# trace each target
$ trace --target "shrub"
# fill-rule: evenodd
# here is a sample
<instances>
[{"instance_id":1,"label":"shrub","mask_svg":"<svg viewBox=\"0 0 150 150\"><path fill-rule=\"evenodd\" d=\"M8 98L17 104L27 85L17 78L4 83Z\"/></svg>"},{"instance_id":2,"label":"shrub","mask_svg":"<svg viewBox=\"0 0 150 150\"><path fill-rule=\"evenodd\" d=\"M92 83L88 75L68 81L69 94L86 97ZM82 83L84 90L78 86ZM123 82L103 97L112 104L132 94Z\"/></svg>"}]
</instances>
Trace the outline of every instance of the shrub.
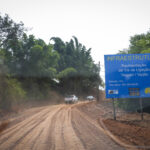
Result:
<instances>
[{"instance_id":1,"label":"shrub","mask_svg":"<svg viewBox=\"0 0 150 150\"><path fill-rule=\"evenodd\" d=\"M20 82L15 79L8 77L4 76L0 76L0 108L3 109L10 110L12 107L12 105L17 104L24 98L26 93L25 92L22 88Z\"/></svg>"}]
</instances>

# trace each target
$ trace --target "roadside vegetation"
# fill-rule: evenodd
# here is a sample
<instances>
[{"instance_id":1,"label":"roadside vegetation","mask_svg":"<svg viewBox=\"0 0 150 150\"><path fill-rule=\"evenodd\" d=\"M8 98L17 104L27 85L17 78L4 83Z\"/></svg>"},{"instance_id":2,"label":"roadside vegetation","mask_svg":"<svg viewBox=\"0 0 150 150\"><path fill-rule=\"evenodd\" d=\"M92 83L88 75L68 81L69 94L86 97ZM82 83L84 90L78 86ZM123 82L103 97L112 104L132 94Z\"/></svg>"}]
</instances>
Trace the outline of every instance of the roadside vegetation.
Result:
<instances>
[{"instance_id":1,"label":"roadside vegetation","mask_svg":"<svg viewBox=\"0 0 150 150\"><path fill-rule=\"evenodd\" d=\"M91 48L87 48L82 44L78 41L77 37L73 36L68 42L64 42L60 37L54 37L50 38L50 42L47 44L42 39L38 39L33 35L27 35L27 29L22 22L18 23L14 22L8 15L0 15L0 110L11 110L13 106L21 103L27 101L39 101L50 100L55 99L53 95L60 95L71 94L73 93L81 96L88 93L93 94L97 92L98 86L102 84L102 80L99 74L100 70L100 63L96 64L92 58L91 53ZM53 44L51 44L53 40Z\"/></svg>"}]
</instances>

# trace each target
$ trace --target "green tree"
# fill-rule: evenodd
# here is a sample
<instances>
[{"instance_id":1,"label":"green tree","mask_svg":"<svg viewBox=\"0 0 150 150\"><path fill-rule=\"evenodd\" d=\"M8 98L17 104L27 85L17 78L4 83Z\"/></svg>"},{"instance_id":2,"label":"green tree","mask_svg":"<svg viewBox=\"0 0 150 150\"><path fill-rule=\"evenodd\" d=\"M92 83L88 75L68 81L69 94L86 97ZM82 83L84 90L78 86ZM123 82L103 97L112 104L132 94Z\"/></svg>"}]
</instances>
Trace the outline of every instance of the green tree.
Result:
<instances>
[{"instance_id":1,"label":"green tree","mask_svg":"<svg viewBox=\"0 0 150 150\"><path fill-rule=\"evenodd\" d=\"M11 110L12 106L12 105L17 104L21 102L25 96L26 93L25 92L22 88L21 84L15 79L13 79L7 76L4 76L0 75L0 109Z\"/></svg>"},{"instance_id":2,"label":"green tree","mask_svg":"<svg viewBox=\"0 0 150 150\"><path fill-rule=\"evenodd\" d=\"M8 49L10 43L13 44L15 44L16 41L21 38L25 30L24 25L22 22L18 23L15 23L6 13L4 16L0 15L0 48L2 45L5 49L7 47Z\"/></svg>"},{"instance_id":3,"label":"green tree","mask_svg":"<svg viewBox=\"0 0 150 150\"><path fill-rule=\"evenodd\" d=\"M54 46L54 50L58 52L60 55L60 59L58 62L58 75L60 82L60 86L63 87L63 94L65 91L79 94L86 93L89 91L91 91L96 87L101 84L101 80L102 81L99 75L99 71L100 71L99 65L95 64L91 56L91 47L90 49L86 49L86 47L80 43L79 42L78 40L74 35L72 39L68 42L64 42L59 38L52 38L52 41L53 39L55 43ZM71 75L70 77L70 73L71 71ZM68 72L69 70L69 74Z\"/></svg>"},{"instance_id":4,"label":"green tree","mask_svg":"<svg viewBox=\"0 0 150 150\"><path fill-rule=\"evenodd\" d=\"M130 40L129 53L133 54L137 54L143 52L141 51L148 50L150 47L150 33L148 32L145 34L141 34L132 36Z\"/></svg>"}]
</instances>

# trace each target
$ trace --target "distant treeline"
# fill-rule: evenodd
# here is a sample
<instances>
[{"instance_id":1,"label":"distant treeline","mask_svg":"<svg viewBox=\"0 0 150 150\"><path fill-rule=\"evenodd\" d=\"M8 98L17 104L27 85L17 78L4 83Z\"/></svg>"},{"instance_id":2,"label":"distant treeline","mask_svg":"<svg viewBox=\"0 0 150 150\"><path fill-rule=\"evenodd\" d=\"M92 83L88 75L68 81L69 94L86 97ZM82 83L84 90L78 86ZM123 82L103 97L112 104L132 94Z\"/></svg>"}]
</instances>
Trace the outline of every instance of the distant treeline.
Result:
<instances>
[{"instance_id":1,"label":"distant treeline","mask_svg":"<svg viewBox=\"0 0 150 150\"><path fill-rule=\"evenodd\" d=\"M100 70L100 63L96 64L93 60L91 54L91 48L88 49L78 41L78 40L74 35L69 42L64 42L61 38L57 37L52 37L49 44L47 44L41 39L36 39L34 35L27 35L27 30L22 22L16 23L7 15L0 15L0 109L10 109L12 105L17 103L21 103L21 100L46 100L54 98L52 93L55 91L59 93L60 95L71 94L83 95L95 93L95 92L102 83L101 78L99 74Z\"/></svg>"}]
</instances>

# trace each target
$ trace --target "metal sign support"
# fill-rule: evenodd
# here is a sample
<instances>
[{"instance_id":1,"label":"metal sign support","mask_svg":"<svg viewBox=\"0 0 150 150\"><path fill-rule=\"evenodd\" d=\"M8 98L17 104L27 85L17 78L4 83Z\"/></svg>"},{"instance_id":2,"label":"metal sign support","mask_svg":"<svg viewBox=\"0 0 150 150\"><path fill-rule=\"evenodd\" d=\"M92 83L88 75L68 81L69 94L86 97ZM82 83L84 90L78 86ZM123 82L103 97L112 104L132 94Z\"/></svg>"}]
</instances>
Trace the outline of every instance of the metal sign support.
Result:
<instances>
[{"instance_id":1,"label":"metal sign support","mask_svg":"<svg viewBox=\"0 0 150 150\"><path fill-rule=\"evenodd\" d=\"M116 112L115 107L114 98L112 98L113 106L113 112L114 120L116 120Z\"/></svg>"},{"instance_id":2,"label":"metal sign support","mask_svg":"<svg viewBox=\"0 0 150 150\"><path fill-rule=\"evenodd\" d=\"M142 98L139 99L140 106L141 116L141 120L143 120L143 109Z\"/></svg>"}]
</instances>

